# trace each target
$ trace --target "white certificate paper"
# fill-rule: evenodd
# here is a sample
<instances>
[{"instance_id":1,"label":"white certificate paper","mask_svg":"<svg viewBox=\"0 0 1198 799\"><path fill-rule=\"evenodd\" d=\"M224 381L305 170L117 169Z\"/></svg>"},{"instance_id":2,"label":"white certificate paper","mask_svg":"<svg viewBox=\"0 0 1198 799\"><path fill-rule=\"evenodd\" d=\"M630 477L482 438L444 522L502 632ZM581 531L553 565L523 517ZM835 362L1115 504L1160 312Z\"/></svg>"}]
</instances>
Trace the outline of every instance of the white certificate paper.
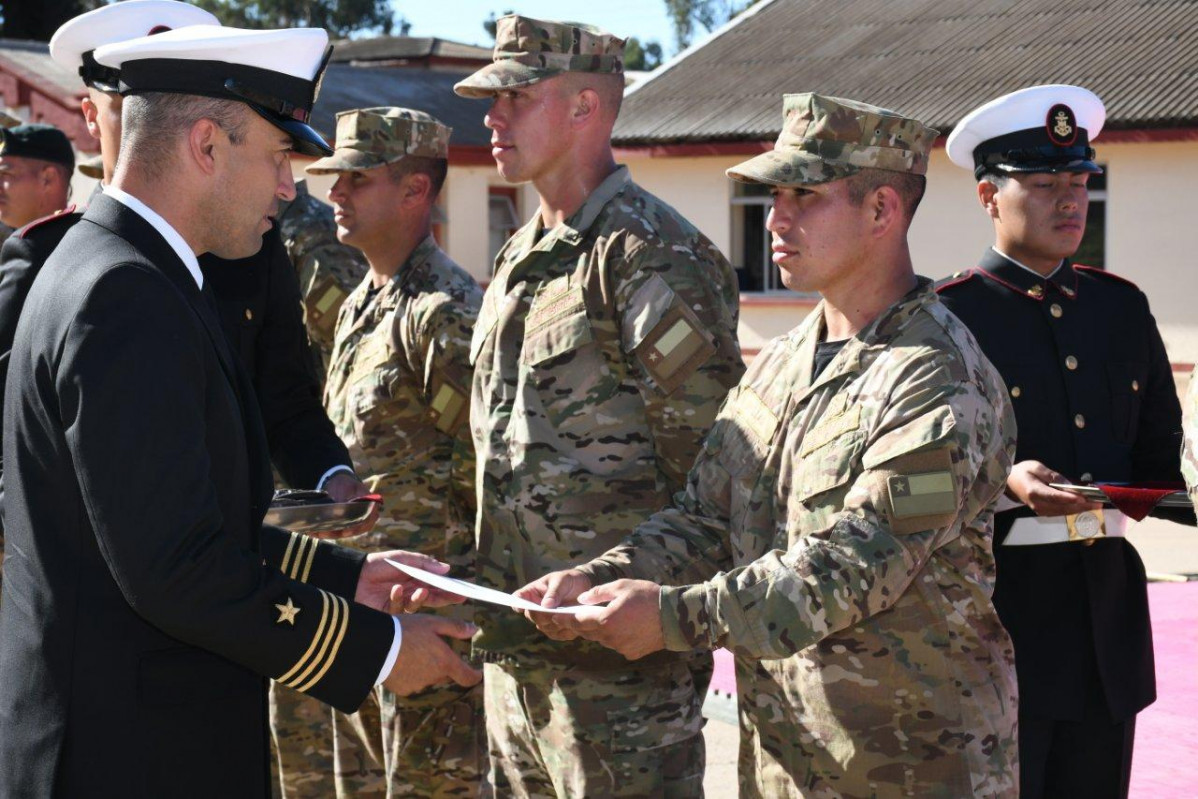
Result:
<instances>
[{"instance_id":1,"label":"white certificate paper","mask_svg":"<svg viewBox=\"0 0 1198 799\"><path fill-rule=\"evenodd\" d=\"M441 590L473 600L506 606L516 609L547 613L574 614L586 608L594 608L600 606L574 606L554 608L545 608L529 601L504 592L470 583L466 581L437 574L386 558L386 562L406 574Z\"/></svg>"}]
</instances>

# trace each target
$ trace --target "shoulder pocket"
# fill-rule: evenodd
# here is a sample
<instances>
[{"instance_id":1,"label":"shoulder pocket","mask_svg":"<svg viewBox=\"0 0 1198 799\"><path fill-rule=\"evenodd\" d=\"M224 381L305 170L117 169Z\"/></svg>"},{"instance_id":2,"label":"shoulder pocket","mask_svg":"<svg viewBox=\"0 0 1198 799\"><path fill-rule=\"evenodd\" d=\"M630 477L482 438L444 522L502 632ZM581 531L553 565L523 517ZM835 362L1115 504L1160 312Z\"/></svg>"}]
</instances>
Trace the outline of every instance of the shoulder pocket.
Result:
<instances>
[{"instance_id":1,"label":"shoulder pocket","mask_svg":"<svg viewBox=\"0 0 1198 799\"><path fill-rule=\"evenodd\" d=\"M717 351L714 336L707 331L699 318L659 275L654 274L635 292L624 315L621 332L627 349L634 354L662 393L671 394Z\"/></svg>"},{"instance_id":2,"label":"shoulder pocket","mask_svg":"<svg viewBox=\"0 0 1198 799\"><path fill-rule=\"evenodd\" d=\"M950 438L957 425L951 406L943 405L899 428L879 437L862 457L863 467L872 474L875 509L886 519L895 534L906 534L949 527L957 517L963 494L953 467L954 445Z\"/></svg>"}]
</instances>

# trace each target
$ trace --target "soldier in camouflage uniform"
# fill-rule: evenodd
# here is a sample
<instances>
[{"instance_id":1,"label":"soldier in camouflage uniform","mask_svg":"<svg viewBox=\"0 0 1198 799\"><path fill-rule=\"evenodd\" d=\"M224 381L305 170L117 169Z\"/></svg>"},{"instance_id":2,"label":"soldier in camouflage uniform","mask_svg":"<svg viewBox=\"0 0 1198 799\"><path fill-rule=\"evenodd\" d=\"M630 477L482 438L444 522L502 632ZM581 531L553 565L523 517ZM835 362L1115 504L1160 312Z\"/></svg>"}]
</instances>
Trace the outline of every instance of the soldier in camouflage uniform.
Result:
<instances>
[{"instance_id":1,"label":"soldier in camouflage uniform","mask_svg":"<svg viewBox=\"0 0 1198 799\"><path fill-rule=\"evenodd\" d=\"M473 578L474 456L468 421L470 383L469 344L483 294L477 283L439 248L431 233L431 212L446 175L450 129L423 112L394 108L371 108L338 114L335 154L307 167L312 174L339 174L329 196L336 208L339 240L361 249L370 267L367 278L348 295L338 313L325 392L325 405L360 474L386 502L375 530L352 543L369 551L389 551L394 543L444 559L460 577ZM381 688L355 715L333 714L336 793L340 796L478 796L487 794L482 686L471 689L442 687L399 699ZM445 612L462 617L471 611L456 607Z\"/></svg>"},{"instance_id":2,"label":"soldier in camouflage uniform","mask_svg":"<svg viewBox=\"0 0 1198 799\"><path fill-rule=\"evenodd\" d=\"M305 181L296 181L296 197L290 201L281 202L276 220L287 253L298 274L303 295L304 319L310 342L319 359L319 373L323 381L327 373L333 344L333 335L339 309L347 296L361 283L369 268L361 251L338 242L332 207L311 196Z\"/></svg>"},{"instance_id":3,"label":"soldier in camouflage uniform","mask_svg":"<svg viewBox=\"0 0 1198 799\"><path fill-rule=\"evenodd\" d=\"M666 204L639 188L612 159L610 136L623 92L622 40L589 27L506 16L498 21L494 62L455 86L460 95L494 98L487 117L500 173L511 182L531 181L540 196L540 210L501 250L470 349L474 373L471 414L479 463L478 581L509 591L542 574L603 552L679 490L722 398L744 371L736 339L738 296L732 268L710 241ZM700 710L710 672L709 654L669 654L635 666L599 646L560 645L544 639L526 619L505 609L479 608L475 614L482 631L475 643L486 659L487 728L497 790L501 795L618 796L701 795L704 760Z\"/></svg>"},{"instance_id":4,"label":"soldier in camouflage uniform","mask_svg":"<svg viewBox=\"0 0 1198 799\"><path fill-rule=\"evenodd\" d=\"M1017 790L1016 689L1012 645L990 601L995 574L991 542L994 507L1010 468L1016 427L1003 383L966 328L940 304L928 280L914 276L905 233L920 197L935 130L883 109L833 97L786 95L784 129L773 151L728 170L733 179L772 186L776 203L769 219L776 258L788 287L820 291L825 299L796 329L767 345L725 403L681 494L617 547L580 568L542 578L519 593L543 604L610 601L609 607L566 618L534 613L541 628L558 639L581 633L634 658L659 650L728 647L736 656L742 734L740 776L742 796L883 797L1015 796Z\"/></svg>"}]
</instances>

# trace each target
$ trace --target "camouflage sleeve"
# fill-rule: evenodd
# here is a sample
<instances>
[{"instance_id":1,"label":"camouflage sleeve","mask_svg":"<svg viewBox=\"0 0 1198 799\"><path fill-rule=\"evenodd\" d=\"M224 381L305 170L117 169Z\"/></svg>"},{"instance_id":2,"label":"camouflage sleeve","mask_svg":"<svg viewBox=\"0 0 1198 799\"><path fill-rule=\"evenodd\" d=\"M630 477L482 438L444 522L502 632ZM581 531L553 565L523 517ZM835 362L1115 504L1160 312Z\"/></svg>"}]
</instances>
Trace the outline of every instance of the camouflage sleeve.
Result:
<instances>
[{"instance_id":1,"label":"camouflage sleeve","mask_svg":"<svg viewBox=\"0 0 1198 799\"><path fill-rule=\"evenodd\" d=\"M622 261L616 292L616 306L622 349L628 358L643 398L657 460L672 493L681 489L719 407L730 388L736 385L744 371L737 336L738 300L731 268L721 254L707 241L680 246L646 244L635 249Z\"/></svg>"},{"instance_id":2,"label":"camouflage sleeve","mask_svg":"<svg viewBox=\"0 0 1198 799\"><path fill-rule=\"evenodd\" d=\"M715 422L688 476L685 490L676 494L672 505L654 514L620 544L597 558L579 567L597 585L624 578L651 580L663 585L697 583L705 580L716 572L731 568L732 560L728 547L731 477L719 460L723 433L731 420L725 413L738 388L723 404Z\"/></svg>"},{"instance_id":3,"label":"camouflage sleeve","mask_svg":"<svg viewBox=\"0 0 1198 799\"><path fill-rule=\"evenodd\" d=\"M723 573L702 584L662 588L661 609L667 648L676 651L725 646L747 657L785 658L829 635L893 607L937 550L962 535L963 528L985 514L1003 486L1013 455L1013 429L1006 429L1009 413L999 418L993 405L976 386L935 365L936 355L930 352L900 380L858 454L841 454L854 464L843 507L831 513L820 530L792 529L795 513L786 522L788 540L794 543L785 551L772 550L746 566ZM797 464L792 494L803 492L805 469L823 467L818 459ZM799 505L793 495L788 505Z\"/></svg>"},{"instance_id":4,"label":"camouflage sleeve","mask_svg":"<svg viewBox=\"0 0 1198 799\"><path fill-rule=\"evenodd\" d=\"M469 361L470 346L480 304L476 292L468 297L455 299L443 294L433 294L430 301L421 312L409 316L394 333L399 351L408 353L412 373L421 376L423 394L432 414L432 422L441 432L454 438L451 491L472 519L476 501L474 479L475 461L473 440L468 422L472 373Z\"/></svg>"}]
</instances>

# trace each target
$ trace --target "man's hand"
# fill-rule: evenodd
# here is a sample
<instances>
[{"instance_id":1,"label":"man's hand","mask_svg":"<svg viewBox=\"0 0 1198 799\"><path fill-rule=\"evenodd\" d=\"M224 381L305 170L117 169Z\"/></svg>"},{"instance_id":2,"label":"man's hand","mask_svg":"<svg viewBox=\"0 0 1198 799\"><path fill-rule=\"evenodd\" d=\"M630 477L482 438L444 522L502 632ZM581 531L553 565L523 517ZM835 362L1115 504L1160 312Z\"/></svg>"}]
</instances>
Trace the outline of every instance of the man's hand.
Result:
<instances>
[{"instance_id":1,"label":"man's hand","mask_svg":"<svg viewBox=\"0 0 1198 799\"><path fill-rule=\"evenodd\" d=\"M390 674L383 683L385 687L399 695L406 696L436 684L453 682L465 687L476 685L482 680L482 672L473 668L459 657L441 637L446 637L467 640L477 631L474 625L460 620L424 615L411 615L401 619L402 639L398 656Z\"/></svg>"},{"instance_id":2,"label":"man's hand","mask_svg":"<svg viewBox=\"0 0 1198 799\"><path fill-rule=\"evenodd\" d=\"M581 571L571 569L550 573L516 591L514 595L547 608L555 608L567 604L575 604L579 595L592 588L592 580ZM574 617L564 614L549 614L524 611L524 615L531 621L548 637L554 640L571 640L579 636L574 630Z\"/></svg>"},{"instance_id":3,"label":"man's hand","mask_svg":"<svg viewBox=\"0 0 1198 799\"><path fill-rule=\"evenodd\" d=\"M372 493L368 486L357 478L353 473L346 471L339 471L329 477L325 482L322 489L327 494L336 502L341 503L348 502L358 497Z\"/></svg>"},{"instance_id":4,"label":"man's hand","mask_svg":"<svg viewBox=\"0 0 1198 799\"><path fill-rule=\"evenodd\" d=\"M630 660L635 660L664 649L665 643L659 608L660 586L649 581L624 579L602 585L585 592L577 598L581 604L609 603L606 607L583 610L573 617L573 630L580 636L597 642L620 653Z\"/></svg>"},{"instance_id":5,"label":"man's hand","mask_svg":"<svg viewBox=\"0 0 1198 799\"><path fill-rule=\"evenodd\" d=\"M438 574L446 574L450 566L425 555L398 550L385 552L369 554L364 564L355 593L354 601L391 614L408 613L422 607L440 607L464 602L464 597L449 593L420 582L385 562L389 559Z\"/></svg>"},{"instance_id":6,"label":"man's hand","mask_svg":"<svg viewBox=\"0 0 1198 799\"><path fill-rule=\"evenodd\" d=\"M1065 483L1070 482L1067 478L1038 461L1028 460L1015 464L1007 481L1007 493L1032 509L1038 516L1057 516L1074 514L1089 510L1099 510L1103 504L1089 501L1074 493L1051 488L1049 483Z\"/></svg>"},{"instance_id":7,"label":"man's hand","mask_svg":"<svg viewBox=\"0 0 1198 799\"><path fill-rule=\"evenodd\" d=\"M343 503L371 493L370 489L351 472L339 471L331 476L325 481L322 490L338 503ZM354 526L338 530L314 534L313 537L324 539L342 539L366 533L373 529L378 520L381 506L377 503L372 503L373 506L367 519Z\"/></svg>"}]
</instances>

